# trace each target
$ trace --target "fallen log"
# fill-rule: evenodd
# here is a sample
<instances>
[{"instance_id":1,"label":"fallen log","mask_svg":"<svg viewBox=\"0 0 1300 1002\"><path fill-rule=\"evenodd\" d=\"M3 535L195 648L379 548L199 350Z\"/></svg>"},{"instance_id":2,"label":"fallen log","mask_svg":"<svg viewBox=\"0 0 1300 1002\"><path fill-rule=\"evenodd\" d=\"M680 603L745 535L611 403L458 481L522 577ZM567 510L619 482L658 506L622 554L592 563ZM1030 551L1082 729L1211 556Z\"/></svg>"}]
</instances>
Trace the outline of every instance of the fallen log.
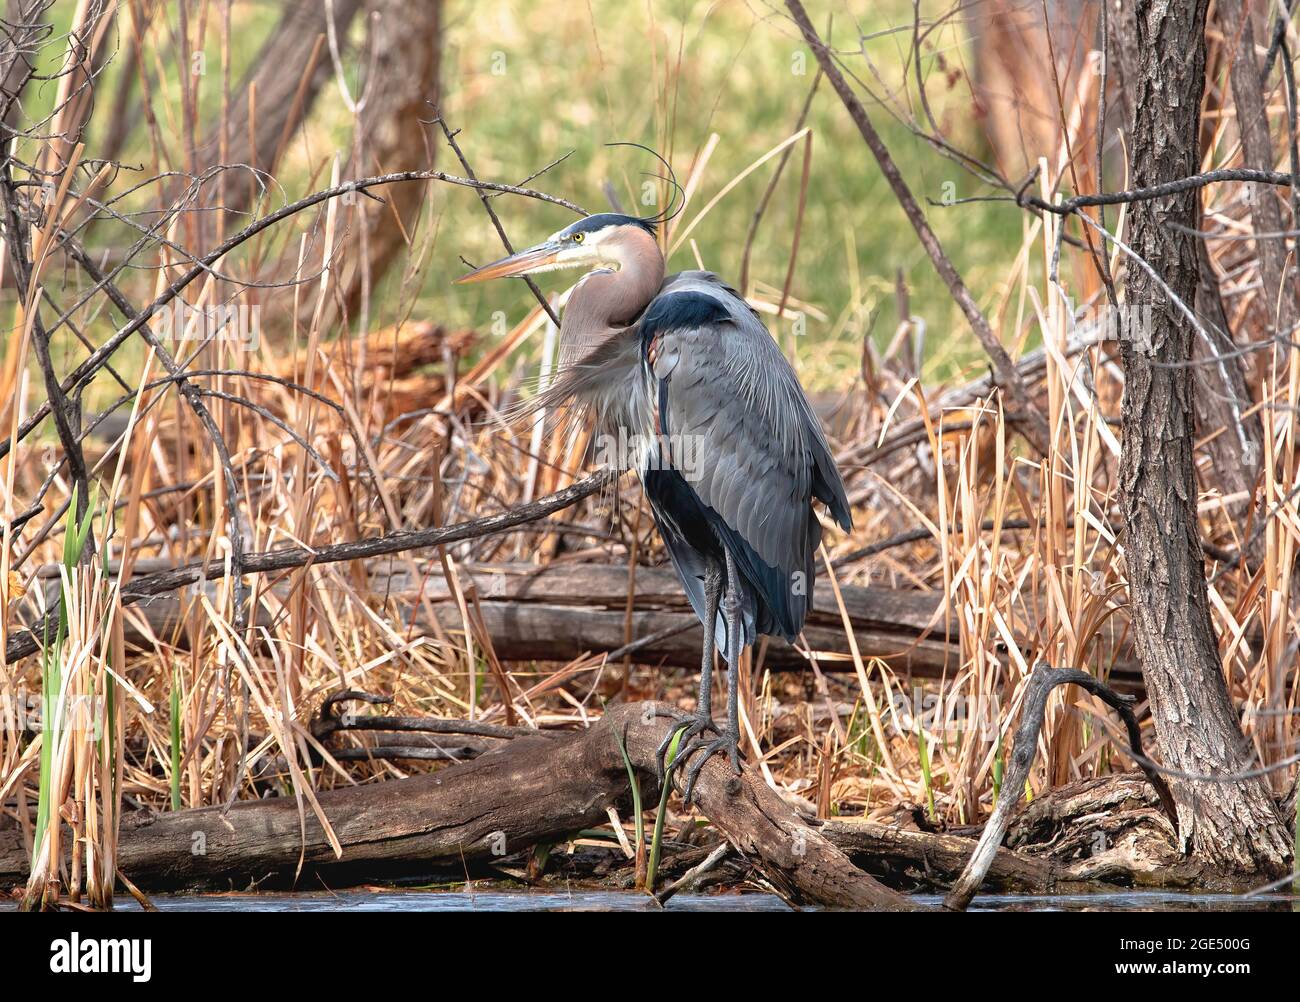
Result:
<instances>
[{"instance_id":1,"label":"fallen log","mask_svg":"<svg viewBox=\"0 0 1300 1002\"><path fill-rule=\"evenodd\" d=\"M864 821L833 819L823 823L822 833L858 866L892 887L909 886L946 889L961 872L970 856L975 843L972 839L956 835L910 830ZM983 878L982 890L1030 894L1041 894L1088 890L1089 884L1076 880L1049 860L1021 856L1009 850L999 848Z\"/></svg>"},{"instance_id":2,"label":"fallen log","mask_svg":"<svg viewBox=\"0 0 1300 1002\"><path fill-rule=\"evenodd\" d=\"M1102 885L1166 887L1189 885L1188 871L1176 848L1169 792L1160 776L1147 768L1146 775L1116 774L1088 779L1045 792L1012 816L1005 848L997 845L986 873L980 875L980 890L1032 894L1087 893ZM964 870L981 831L975 828L938 832L880 824L859 819L837 818L817 823L822 834L860 868L896 890L949 889ZM311 732L324 744L339 732L401 733L403 743L431 737L443 742L459 732L480 737L459 737L458 741L492 741L465 757L481 754L503 740L539 732L489 723L336 711L357 701L383 706L389 699L356 690L340 690L325 700ZM423 749L381 744L365 748L334 751L335 758L352 751L355 758L388 756L434 758ZM1130 730L1130 746L1142 754L1135 720L1127 704L1107 691ZM1051 686L1043 687L1041 672L1027 702L1027 713L1038 713ZM1056 676L1057 684L1079 673L1067 672ZM556 738L565 732L540 732ZM693 862L703 864L708 852ZM666 888L659 900L672 896Z\"/></svg>"},{"instance_id":3,"label":"fallen log","mask_svg":"<svg viewBox=\"0 0 1300 1002\"><path fill-rule=\"evenodd\" d=\"M486 624L499 657L509 660L570 660L586 652L611 652L637 639L662 636L635 651L636 661L695 669L698 665L702 632L674 571L667 567L637 567L631 583L626 565L554 564L543 566L508 564L466 568L467 582L477 590ZM846 611L863 657L886 659L896 671L937 677L959 660L954 626L943 613L942 596L932 592L846 586L841 589ZM824 669L848 664L850 649L833 591L825 586L817 591L803 633L811 651L829 653ZM442 628L455 632L461 625L443 577L430 574L422 580ZM763 666L779 670L808 668L808 660L788 642L773 638L767 645ZM412 602L404 617L427 630L425 606ZM391 580L410 595L419 586L399 571ZM634 585L635 599L630 634L626 619L629 584Z\"/></svg>"},{"instance_id":4,"label":"fallen log","mask_svg":"<svg viewBox=\"0 0 1300 1002\"><path fill-rule=\"evenodd\" d=\"M1161 805L1160 796L1140 772L1090 778L1045 792L1014 813L1005 846L997 846L978 889L983 893L996 892L1034 895L1096 893L1119 888L1178 889L1196 887L1203 873L1178 852L1175 831ZM858 866L892 888L907 890L948 890L958 881L976 846L974 835L928 832L839 817L823 822L822 833Z\"/></svg>"},{"instance_id":5,"label":"fallen log","mask_svg":"<svg viewBox=\"0 0 1300 1002\"><path fill-rule=\"evenodd\" d=\"M545 811L558 811L563 819L550 824L560 835L548 835L545 818L486 833L490 851L483 852L482 834L497 818L527 815L532 780L477 828L463 820L477 796L471 771L327 791L319 796L345 852L336 860L312 814L307 816L307 839L302 840L292 799L239 802L223 817L219 808L127 816L123 830L122 865L129 878L151 890L216 887L237 889L272 879L277 885L300 886L317 876L332 888L396 876L500 874L505 857L526 849L530 839L561 840L579 827L601 822L611 794L620 809L627 806L618 793L627 776L618 763L605 760L587 790L596 800L547 797ZM1039 895L1093 892L1111 887L1177 888L1195 886L1199 873L1178 853L1173 830L1151 785L1140 774L1120 774L1085 780L1047 792L1014 814L1004 848L997 847L980 891ZM958 879L976 844L973 835L923 831L853 819L802 820L859 869L896 891L946 890ZM631 869L617 872L619 856L590 852L573 857L568 873L579 879L614 879L617 886L631 886ZM24 883L28 856L16 831L0 832L0 888ZM676 847L664 861L662 872L682 872L712 856L716 847ZM550 748L575 741L575 732L540 732L514 741L548 742L544 748L526 754L562 768L571 758L549 759ZM751 866L765 874L753 851L707 879L740 881ZM445 735L466 722L420 719ZM793 825L792 849L808 838L801 820L784 818ZM653 776L638 768L646 799L655 796ZM654 740L629 742L629 755L641 755ZM715 810L715 822L733 815ZM329 725L323 724L319 736L328 739ZM468 737L457 741L509 740ZM431 735L412 733L403 742ZM526 772L536 779L536 761Z\"/></svg>"},{"instance_id":6,"label":"fallen log","mask_svg":"<svg viewBox=\"0 0 1300 1002\"><path fill-rule=\"evenodd\" d=\"M625 646L628 618L622 609L522 601L480 600L479 609L497 655L502 661L538 661L569 662L585 654L611 653ZM698 620L693 612L636 608L631 617L632 639L654 638L635 649L633 656L637 663L698 670L702 638ZM935 679L959 660L959 649L939 636L919 637L902 632L855 627L854 631L862 657L884 659L896 672ZM128 642L138 645L148 644L148 634L170 639L182 623L182 602L171 595L146 600L131 609L131 615L143 615L149 630L131 629L128 615ZM853 670L848 643L843 628L811 624L805 627L805 637L814 651L832 656L818 661L822 671ZM429 614L412 592L390 594L387 610L400 633L435 634ZM808 669L808 660L794 647L775 637L769 642L763 666L778 671ZM455 636L463 631L463 620L455 603L439 600L432 603L433 616L445 632Z\"/></svg>"},{"instance_id":7,"label":"fallen log","mask_svg":"<svg viewBox=\"0 0 1300 1002\"><path fill-rule=\"evenodd\" d=\"M613 707L591 728L561 735L520 737L472 761L414 778L325 791L317 796L344 853L336 858L326 833L311 811L300 812L294 798L277 798L162 814L142 813L123 819L118 868L138 887L150 889L221 885L243 886L271 875L320 875L329 882L337 875L362 879L392 863L416 860L462 868L474 861L497 860L537 844L556 842L606 820L608 807L630 807L630 785L619 742L623 742L646 800L656 797L655 752L674 723L665 704L639 703ZM908 909L913 903L856 868L818 829L804 820L750 769L736 780L722 757L714 757L703 767L695 795L701 810L780 895L793 904L856 909ZM13 834L0 847L0 884L15 886L26 879L27 855Z\"/></svg>"},{"instance_id":8,"label":"fallen log","mask_svg":"<svg viewBox=\"0 0 1300 1002\"><path fill-rule=\"evenodd\" d=\"M484 622L498 657L505 661L571 661L585 654L617 652L629 641L626 607L629 585L627 565L553 563L543 566L509 563L490 565L464 565L458 569L463 585L477 590ZM861 656L884 660L897 674L926 678L950 677L961 656L956 628L938 592L842 585L840 590ZM672 568L636 567L631 640L652 639L634 651L638 663L697 669L703 635ZM436 633L429 619L430 606L442 632L455 635L463 630L463 620L440 569L420 562L415 571L386 559L372 562L367 577L369 593L383 612L406 631ZM851 653L838 604L830 587L818 588L803 634L811 650L828 655L818 663L823 671L852 670ZM128 615L128 641L144 644L149 633L168 639L177 633L183 618L183 598L169 593L140 599ZM776 671L808 668L807 659L794 647L777 637L768 642L763 665ZM1112 670L1111 684L1126 692L1140 688L1140 676L1127 664ZM148 630L129 628L133 616L144 616ZM318 579L311 587L328 591L334 587L327 579ZM288 583L281 580L270 587L283 595Z\"/></svg>"}]
</instances>

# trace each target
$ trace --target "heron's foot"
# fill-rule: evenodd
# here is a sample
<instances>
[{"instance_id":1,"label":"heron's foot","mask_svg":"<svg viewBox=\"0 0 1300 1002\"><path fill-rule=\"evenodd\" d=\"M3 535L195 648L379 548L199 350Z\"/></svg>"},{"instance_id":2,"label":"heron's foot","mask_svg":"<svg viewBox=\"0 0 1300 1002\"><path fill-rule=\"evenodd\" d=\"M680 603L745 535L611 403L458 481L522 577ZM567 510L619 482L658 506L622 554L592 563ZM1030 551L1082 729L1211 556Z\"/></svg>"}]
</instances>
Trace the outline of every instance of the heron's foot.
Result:
<instances>
[{"instance_id":1,"label":"heron's foot","mask_svg":"<svg viewBox=\"0 0 1300 1002\"><path fill-rule=\"evenodd\" d=\"M730 760L734 774L738 777L741 772L738 729L729 725L726 731L707 743L701 738L697 737L693 743L679 752L674 764L683 762L691 756L696 756L687 769L683 794L683 805L689 808L692 802L696 784L703 767L711 757L720 752L725 752Z\"/></svg>"},{"instance_id":2,"label":"heron's foot","mask_svg":"<svg viewBox=\"0 0 1300 1002\"><path fill-rule=\"evenodd\" d=\"M689 715L684 714L676 716L680 725L671 729L658 747L656 754L656 764L661 785L669 774L686 760L686 751L692 741L698 741L705 732L719 733L717 727L708 712L699 712ZM676 737L677 751L671 764L666 764L666 756Z\"/></svg>"}]
</instances>

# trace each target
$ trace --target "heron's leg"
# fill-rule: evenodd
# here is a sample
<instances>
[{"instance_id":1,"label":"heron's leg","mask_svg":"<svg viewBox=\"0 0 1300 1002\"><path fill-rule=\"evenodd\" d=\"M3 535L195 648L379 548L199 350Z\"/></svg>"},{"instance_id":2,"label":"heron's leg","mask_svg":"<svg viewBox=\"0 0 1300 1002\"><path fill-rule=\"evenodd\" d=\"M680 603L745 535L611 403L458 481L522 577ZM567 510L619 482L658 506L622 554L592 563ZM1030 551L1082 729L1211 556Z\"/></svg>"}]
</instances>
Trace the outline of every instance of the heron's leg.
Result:
<instances>
[{"instance_id":1,"label":"heron's leg","mask_svg":"<svg viewBox=\"0 0 1300 1002\"><path fill-rule=\"evenodd\" d=\"M702 752L688 767L682 802L689 807L699 774L710 757L719 752L726 752L736 775L741 772L739 748L740 736L738 701L739 662L744 645L744 629L739 579L733 558L728 550L726 557L726 590L721 604L727 630L727 679L729 716L725 731L715 739L702 746L698 743L687 750L688 754L698 751ZM679 752L678 761L684 757Z\"/></svg>"},{"instance_id":2,"label":"heron's leg","mask_svg":"<svg viewBox=\"0 0 1300 1002\"><path fill-rule=\"evenodd\" d=\"M661 780L665 773L665 758L675 736L680 732L681 736L678 742L678 752L674 759L674 767L683 761L687 743L705 731L716 730L711 713L712 675L716 644L715 639L715 625L723 588L723 565L715 559L708 559L704 578L705 606L703 648L697 708L693 718L684 722L682 727L671 729L658 748L656 760Z\"/></svg>"}]
</instances>

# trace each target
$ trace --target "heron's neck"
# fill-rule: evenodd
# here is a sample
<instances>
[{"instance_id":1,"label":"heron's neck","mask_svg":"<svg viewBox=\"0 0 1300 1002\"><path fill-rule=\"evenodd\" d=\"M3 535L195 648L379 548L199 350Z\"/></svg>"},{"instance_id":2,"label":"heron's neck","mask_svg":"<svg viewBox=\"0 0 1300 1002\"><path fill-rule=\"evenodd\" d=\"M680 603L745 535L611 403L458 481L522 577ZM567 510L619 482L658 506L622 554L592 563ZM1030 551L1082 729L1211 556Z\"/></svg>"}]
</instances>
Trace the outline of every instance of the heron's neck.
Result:
<instances>
[{"instance_id":1,"label":"heron's neck","mask_svg":"<svg viewBox=\"0 0 1300 1002\"><path fill-rule=\"evenodd\" d=\"M664 260L651 236L637 233L612 250L618 265L616 270L600 270L591 272L580 281L571 294L561 324L561 363L576 361L634 322L659 291L664 277Z\"/></svg>"}]
</instances>

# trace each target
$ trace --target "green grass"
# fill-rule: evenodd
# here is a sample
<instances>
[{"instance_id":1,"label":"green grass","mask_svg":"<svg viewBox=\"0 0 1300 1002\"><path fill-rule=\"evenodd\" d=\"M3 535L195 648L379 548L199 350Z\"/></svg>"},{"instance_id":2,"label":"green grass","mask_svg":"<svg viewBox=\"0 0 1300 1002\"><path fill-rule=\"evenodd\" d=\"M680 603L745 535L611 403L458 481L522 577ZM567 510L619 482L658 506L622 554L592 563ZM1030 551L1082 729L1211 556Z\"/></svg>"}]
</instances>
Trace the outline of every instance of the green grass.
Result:
<instances>
[{"instance_id":1,"label":"green grass","mask_svg":"<svg viewBox=\"0 0 1300 1002\"><path fill-rule=\"evenodd\" d=\"M624 739L620 736L616 736L618 741L621 754L627 772L633 803L633 810L635 830L635 850L639 858L644 842L645 835L644 820L644 812L640 784L634 768L626 750Z\"/></svg>"},{"instance_id":2,"label":"green grass","mask_svg":"<svg viewBox=\"0 0 1300 1002\"><path fill-rule=\"evenodd\" d=\"M931 769L929 750L924 728L918 720L917 731L918 755L929 816L931 821L938 821Z\"/></svg>"},{"instance_id":3,"label":"green grass","mask_svg":"<svg viewBox=\"0 0 1300 1002\"><path fill-rule=\"evenodd\" d=\"M63 648L68 636L67 596L61 583L58 620L53 642L43 647L41 653L42 687L42 740L40 749L37 814L33 847L33 867L35 867L53 815L53 757L67 721L64 695ZM93 525L97 489L92 486L86 511L79 521L76 514L78 506L77 486L73 485L67 517L62 564L69 577L80 562Z\"/></svg>"},{"instance_id":4,"label":"green grass","mask_svg":"<svg viewBox=\"0 0 1300 1002\"><path fill-rule=\"evenodd\" d=\"M650 847L646 878L646 889L650 894L654 893L662 846L663 833L667 812L667 804L672 788L671 770L678 754L680 740L685 728L675 730L665 756L665 777L657 810Z\"/></svg>"},{"instance_id":5,"label":"green grass","mask_svg":"<svg viewBox=\"0 0 1300 1002\"><path fill-rule=\"evenodd\" d=\"M450 19L454 74L448 84L447 112L479 174L517 181L571 148L575 155L537 183L595 210L606 209L600 182L610 180L628 208L649 159L626 149L605 149L604 142L633 139L663 149L666 135L655 127L660 113L664 61L685 37L673 137L673 163L683 178L693 154L717 131L721 139L686 218L754 160L791 133L814 76L815 63L783 18L758 22L742 4L654 3L658 24L652 28L644 9L593 0L594 22L585 5L542 4L524 14L516 3L482 2L469 20ZM798 349L804 379L814 386L839 387L856 368L870 310L883 300L888 321L879 325L877 337L892 335L894 276L900 268L911 290L912 311L926 319L934 346L973 341L877 167L830 86L823 81L808 118L816 138L804 230L792 292L825 312L828 322L810 321ZM446 188L433 196L441 214L439 237L417 311L484 328L497 308L518 319L531 304L526 289L495 284L452 290L445 283L463 270L458 254L478 262L499 256L500 247L473 193ZM978 296L988 296L1001 280L1021 238L1021 218L1003 205L977 204L927 210L933 227ZM744 237L754 208L769 179L775 159L748 177L720 203L694 233L704 265L738 281ZM953 182L958 196L978 193L975 181L877 108L872 116L918 199L941 198L945 182ZM752 275L759 281L781 287L794 230L802 148L791 157L754 249ZM856 27L866 35L911 23L909 2L836 5L834 43L851 49ZM496 205L517 242L532 242L568 221L561 209L498 198ZM941 81L931 97L941 121L952 126L956 143L978 149L982 145L961 86L948 95ZM895 84L910 32L873 38L866 48L888 82ZM689 247L669 261L671 270L696 266ZM814 22L824 25L831 5L813 4ZM493 54L504 53L505 74L492 75ZM648 39L660 35L657 76ZM866 63L854 67L867 78ZM794 73L799 58L806 73Z\"/></svg>"}]
</instances>

